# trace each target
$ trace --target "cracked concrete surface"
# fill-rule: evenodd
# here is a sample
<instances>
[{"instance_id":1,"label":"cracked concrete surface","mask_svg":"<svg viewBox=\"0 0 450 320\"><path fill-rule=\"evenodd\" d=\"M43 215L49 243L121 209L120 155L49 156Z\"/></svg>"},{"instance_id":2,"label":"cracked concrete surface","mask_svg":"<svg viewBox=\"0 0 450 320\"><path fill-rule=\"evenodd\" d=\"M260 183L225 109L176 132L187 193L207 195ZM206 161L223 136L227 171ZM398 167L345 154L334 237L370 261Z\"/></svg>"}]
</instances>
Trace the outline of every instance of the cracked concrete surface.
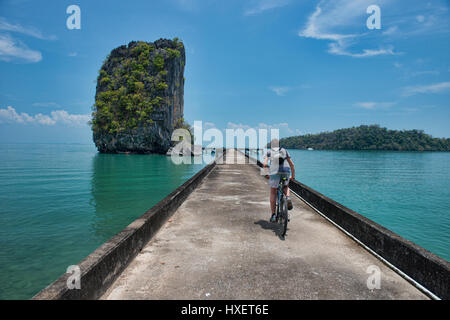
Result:
<instances>
[{"instance_id":1,"label":"cracked concrete surface","mask_svg":"<svg viewBox=\"0 0 450 320\"><path fill-rule=\"evenodd\" d=\"M291 212L291 218L286 239L280 240L278 225L267 222L270 216L267 180L259 174L259 168L250 164L224 164L216 167L195 191L191 194L159 232L143 249L102 297L102 299L428 299L424 294L315 212L300 199L293 197L294 208ZM367 267L375 265L381 270L381 289L368 290L367 281L371 274L367 273ZM226 157L243 157L240 153L234 154L233 150L229 150Z\"/></svg>"}]
</instances>

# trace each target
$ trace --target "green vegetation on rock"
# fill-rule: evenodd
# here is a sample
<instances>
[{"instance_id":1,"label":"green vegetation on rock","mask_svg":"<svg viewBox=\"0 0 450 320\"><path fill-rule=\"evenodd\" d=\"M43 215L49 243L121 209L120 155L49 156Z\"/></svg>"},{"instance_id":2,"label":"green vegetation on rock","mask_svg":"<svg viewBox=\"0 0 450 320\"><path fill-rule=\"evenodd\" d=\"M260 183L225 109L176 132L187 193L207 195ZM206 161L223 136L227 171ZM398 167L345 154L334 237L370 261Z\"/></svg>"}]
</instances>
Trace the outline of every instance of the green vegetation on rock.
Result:
<instances>
[{"instance_id":1,"label":"green vegetation on rock","mask_svg":"<svg viewBox=\"0 0 450 320\"><path fill-rule=\"evenodd\" d=\"M186 122L185 122L184 118L180 118L176 123L174 127L174 129L183 129L187 130L190 134L191 138L191 142L193 145L195 138L193 132L193 128Z\"/></svg>"},{"instance_id":2,"label":"green vegetation on rock","mask_svg":"<svg viewBox=\"0 0 450 320\"><path fill-rule=\"evenodd\" d=\"M378 125L362 126L336 130L332 132L327 132L316 134L310 134L280 139L280 145L286 148L301 149L313 148L319 150L383 150L406 151L450 151L450 139L440 138L434 138L420 130L409 130L401 131L382 128Z\"/></svg>"},{"instance_id":3,"label":"green vegetation on rock","mask_svg":"<svg viewBox=\"0 0 450 320\"><path fill-rule=\"evenodd\" d=\"M153 43L141 42L131 42L128 46L122 46L112 51L103 64L98 75L96 100L93 107L92 124L94 134L102 133L115 134L145 126L153 122L151 115L165 106L168 86L167 81L167 68L174 59L180 58L180 50L184 50L183 44L176 38L172 40L167 40L168 46L157 48Z\"/></svg>"}]
</instances>

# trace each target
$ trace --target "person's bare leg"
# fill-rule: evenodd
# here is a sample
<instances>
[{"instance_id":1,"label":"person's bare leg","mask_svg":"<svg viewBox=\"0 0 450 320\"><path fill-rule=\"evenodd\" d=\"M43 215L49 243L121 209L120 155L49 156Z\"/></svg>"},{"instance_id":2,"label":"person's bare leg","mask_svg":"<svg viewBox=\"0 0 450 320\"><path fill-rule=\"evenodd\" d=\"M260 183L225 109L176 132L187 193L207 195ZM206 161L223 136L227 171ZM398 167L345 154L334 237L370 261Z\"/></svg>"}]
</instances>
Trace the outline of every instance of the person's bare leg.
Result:
<instances>
[{"instance_id":1,"label":"person's bare leg","mask_svg":"<svg viewBox=\"0 0 450 320\"><path fill-rule=\"evenodd\" d=\"M284 189L284 192L287 197L291 196L290 195L290 190L288 186L287 185Z\"/></svg>"},{"instance_id":2,"label":"person's bare leg","mask_svg":"<svg viewBox=\"0 0 450 320\"><path fill-rule=\"evenodd\" d=\"M275 213L276 208L276 204L277 188L271 188L270 191L270 200L271 212L272 214Z\"/></svg>"},{"instance_id":3,"label":"person's bare leg","mask_svg":"<svg viewBox=\"0 0 450 320\"><path fill-rule=\"evenodd\" d=\"M287 198L288 204L288 210L292 210L292 200L290 198L290 189L287 185L284 189L284 192Z\"/></svg>"}]
</instances>

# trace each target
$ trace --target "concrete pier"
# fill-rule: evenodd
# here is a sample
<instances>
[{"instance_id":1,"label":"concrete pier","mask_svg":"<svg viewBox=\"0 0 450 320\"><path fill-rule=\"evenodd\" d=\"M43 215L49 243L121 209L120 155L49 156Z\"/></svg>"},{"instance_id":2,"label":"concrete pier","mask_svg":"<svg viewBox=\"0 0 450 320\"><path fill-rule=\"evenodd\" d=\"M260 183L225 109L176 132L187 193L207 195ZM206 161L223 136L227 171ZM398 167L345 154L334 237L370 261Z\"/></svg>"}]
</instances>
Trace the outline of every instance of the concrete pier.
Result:
<instances>
[{"instance_id":1,"label":"concrete pier","mask_svg":"<svg viewBox=\"0 0 450 320\"><path fill-rule=\"evenodd\" d=\"M268 181L259 174L259 168L252 164L229 164L225 162L214 167L209 174L186 199L152 239L129 264L103 295L101 299L428 299L428 297L312 209L300 199L292 196L294 208L291 212L291 220L285 240L280 239L278 225L268 222L270 215ZM366 283L376 268L380 271L380 289L369 289ZM227 158L236 157L242 162L246 160L244 154L227 149Z\"/></svg>"}]
</instances>

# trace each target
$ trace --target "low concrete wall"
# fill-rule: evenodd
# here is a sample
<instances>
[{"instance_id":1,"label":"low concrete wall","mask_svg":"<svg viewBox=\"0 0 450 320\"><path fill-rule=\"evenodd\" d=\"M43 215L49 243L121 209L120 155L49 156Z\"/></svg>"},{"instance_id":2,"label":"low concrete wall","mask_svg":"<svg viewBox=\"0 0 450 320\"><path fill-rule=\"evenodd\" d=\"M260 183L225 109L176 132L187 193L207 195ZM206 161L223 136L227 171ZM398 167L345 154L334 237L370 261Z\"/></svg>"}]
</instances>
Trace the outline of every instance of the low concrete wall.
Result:
<instances>
[{"instance_id":1,"label":"low concrete wall","mask_svg":"<svg viewBox=\"0 0 450 320\"><path fill-rule=\"evenodd\" d=\"M289 188L292 190L332 221L351 234L365 245L434 294L442 299L450 300L450 263L421 247L407 240L367 218L329 198L307 186L295 180L290 182ZM256 164L262 168L262 163L258 160Z\"/></svg>"},{"instance_id":2,"label":"low concrete wall","mask_svg":"<svg viewBox=\"0 0 450 320\"><path fill-rule=\"evenodd\" d=\"M73 299L77 300L84 299L96 299L100 297L148 242L188 196L202 181L216 165L216 161L204 168L139 218L133 222L121 232L116 235L97 249L78 264L81 270L81 289L68 289L67 281L71 274L65 274L40 292L32 299L37 300Z\"/></svg>"}]
</instances>

